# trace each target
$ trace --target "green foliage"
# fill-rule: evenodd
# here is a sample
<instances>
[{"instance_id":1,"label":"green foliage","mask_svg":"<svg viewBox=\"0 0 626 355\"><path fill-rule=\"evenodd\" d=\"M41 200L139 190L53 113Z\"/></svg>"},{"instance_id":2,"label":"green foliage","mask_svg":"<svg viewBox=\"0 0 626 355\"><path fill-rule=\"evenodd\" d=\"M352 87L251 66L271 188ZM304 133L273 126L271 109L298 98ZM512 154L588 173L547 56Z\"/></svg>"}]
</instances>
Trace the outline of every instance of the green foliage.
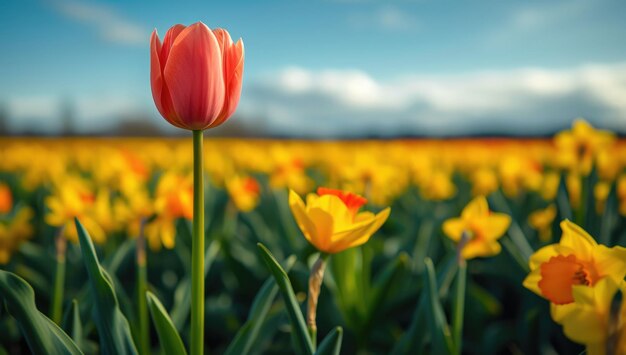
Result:
<instances>
[{"instance_id":1,"label":"green foliage","mask_svg":"<svg viewBox=\"0 0 626 355\"><path fill-rule=\"evenodd\" d=\"M20 277L12 273L0 270L0 296L12 316L16 319L32 353L37 354L83 354L79 348L66 333L47 317L38 310L35 304L35 297L33 289Z\"/></svg>"},{"instance_id":2,"label":"green foliage","mask_svg":"<svg viewBox=\"0 0 626 355\"><path fill-rule=\"evenodd\" d=\"M290 319L294 334L296 350L301 354L314 354L313 344L310 337L301 311L289 279L286 272L284 270L272 255L263 245L259 243L258 248L263 259L279 287L285 303Z\"/></svg>"},{"instance_id":3,"label":"green foliage","mask_svg":"<svg viewBox=\"0 0 626 355\"><path fill-rule=\"evenodd\" d=\"M119 308L118 300L115 293L112 279L101 266L98 260L95 249L87 232L77 218L75 222L77 230L83 258L89 277L94 318L100 338L100 351L104 354L117 354L121 355L126 354L137 354L137 350L133 341L128 321Z\"/></svg>"},{"instance_id":4,"label":"green foliage","mask_svg":"<svg viewBox=\"0 0 626 355\"><path fill-rule=\"evenodd\" d=\"M163 354L176 354L185 355L187 354L182 341L174 325L162 304L149 290L146 295L150 311L159 339L162 349Z\"/></svg>"}]
</instances>

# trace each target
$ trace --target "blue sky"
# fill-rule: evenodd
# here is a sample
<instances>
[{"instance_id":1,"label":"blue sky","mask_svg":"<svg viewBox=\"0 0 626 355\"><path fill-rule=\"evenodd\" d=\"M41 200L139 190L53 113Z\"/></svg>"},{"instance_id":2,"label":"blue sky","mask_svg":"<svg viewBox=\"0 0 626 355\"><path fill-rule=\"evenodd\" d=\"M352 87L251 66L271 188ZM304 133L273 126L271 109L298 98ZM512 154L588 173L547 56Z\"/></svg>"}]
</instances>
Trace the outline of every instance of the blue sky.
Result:
<instances>
[{"instance_id":1,"label":"blue sky","mask_svg":"<svg viewBox=\"0 0 626 355\"><path fill-rule=\"evenodd\" d=\"M582 115L597 125L626 133L626 2L618 0L525 1L445 1L425 0L373 1L362 0L150 2L146 1L6 0L0 6L0 103L10 118L9 128L16 132L31 130L54 133L60 126L60 113L65 102L72 102L79 132L106 130L127 117L143 117L172 132L153 106L149 84L149 34L155 27L161 36L175 23L190 24L197 21L228 29L233 37L243 37L246 50L244 88L235 124L277 134L323 137L381 134L456 135L485 133L506 134L543 134L568 126L572 119Z\"/></svg>"}]
</instances>

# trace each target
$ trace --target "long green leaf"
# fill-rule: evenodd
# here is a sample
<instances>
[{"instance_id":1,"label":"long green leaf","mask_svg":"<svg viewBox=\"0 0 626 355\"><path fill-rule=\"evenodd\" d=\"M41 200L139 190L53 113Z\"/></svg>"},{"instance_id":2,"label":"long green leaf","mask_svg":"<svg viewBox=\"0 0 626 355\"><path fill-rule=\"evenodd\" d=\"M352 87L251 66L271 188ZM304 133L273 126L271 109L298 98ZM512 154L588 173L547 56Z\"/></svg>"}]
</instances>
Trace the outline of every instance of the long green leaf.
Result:
<instances>
[{"instance_id":1,"label":"long green leaf","mask_svg":"<svg viewBox=\"0 0 626 355\"><path fill-rule=\"evenodd\" d=\"M267 315L275 297L278 292L279 288L273 277L265 282L256 296L250 311L247 321L240 329L234 339L226 350L225 355L233 355L248 354L252 346L256 340L261 329L265 322ZM296 261L296 257L292 256L287 259L285 270L288 272Z\"/></svg>"},{"instance_id":2,"label":"long green leaf","mask_svg":"<svg viewBox=\"0 0 626 355\"><path fill-rule=\"evenodd\" d=\"M83 340L83 332L82 325L80 317L80 310L78 304L78 302L75 298L72 302L71 307L68 308L63 318L63 329L68 332L73 340L79 348L84 349L82 344Z\"/></svg>"},{"instance_id":3,"label":"long green leaf","mask_svg":"<svg viewBox=\"0 0 626 355\"><path fill-rule=\"evenodd\" d=\"M160 343L164 354L178 354L182 355L187 354L182 341L177 331L166 310L155 295L148 291L146 295L155 328L156 328Z\"/></svg>"},{"instance_id":4,"label":"long green leaf","mask_svg":"<svg viewBox=\"0 0 626 355\"><path fill-rule=\"evenodd\" d=\"M433 353L440 354L451 354L453 349L452 339L442 306L438 296L437 280L436 280L434 266L430 258L426 258L425 261L427 281L425 289L425 293L429 306L427 309L427 316L432 339Z\"/></svg>"},{"instance_id":5,"label":"long green leaf","mask_svg":"<svg viewBox=\"0 0 626 355\"><path fill-rule=\"evenodd\" d=\"M25 280L14 274L6 271L0 270L0 298L4 300L8 309L12 316L16 319L32 353L37 354L83 354L79 348L65 332L36 308L34 292L32 288Z\"/></svg>"},{"instance_id":6,"label":"long green leaf","mask_svg":"<svg viewBox=\"0 0 626 355\"><path fill-rule=\"evenodd\" d=\"M453 306L452 332L456 354L461 354L462 350L462 337L464 318L464 313L466 289L467 267L466 263L463 259L459 265L455 285L454 295L455 295Z\"/></svg>"},{"instance_id":7,"label":"long green leaf","mask_svg":"<svg viewBox=\"0 0 626 355\"><path fill-rule=\"evenodd\" d=\"M320 344L315 354L318 355L339 355L341 348L343 334L343 330L341 327L337 327L331 331L323 340Z\"/></svg>"},{"instance_id":8,"label":"long green leaf","mask_svg":"<svg viewBox=\"0 0 626 355\"><path fill-rule=\"evenodd\" d=\"M102 354L138 354L132 338L128 321L120 309L111 278L100 265L92 242L90 237L85 229L77 218L75 221L84 262L88 272L93 305L94 318L100 338L100 350Z\"/></svg>"},{"instance_id":9,"label":"long green leaf","mask_svg":"<svg viewBox=\"0 0 626 355\"><path fill-rule=\"evenodd\" d=\"M426 295L422 292L418 300L417 305L412 316L411 322L409 327L402 336L390 353L394 355L413 353L421 353L420 347L423 341L424 325L426 321L424 318L425 309L428 307ZM449 290L449 286L452 281L457 269L457 262L455 256L450 256L445 260L441 261L438 265L437 278L437 283L439 286L438 294L440 298L446 296Z\"/></svg>"},{"instance_id":10,"label":"long green leaf","mask_svg":"<svg viewBox=\"0 0 626 355\"><path fill-rule=\"evenodd\" d=\"M301 311L289 279L287 274L265 246L260 243L257 244L261 255L268 268L275 279L280 289L282 295L290 318L297 350L300 353L310 355L314 353L312 341L310 337Z\"/></svg>"}]
</instances>

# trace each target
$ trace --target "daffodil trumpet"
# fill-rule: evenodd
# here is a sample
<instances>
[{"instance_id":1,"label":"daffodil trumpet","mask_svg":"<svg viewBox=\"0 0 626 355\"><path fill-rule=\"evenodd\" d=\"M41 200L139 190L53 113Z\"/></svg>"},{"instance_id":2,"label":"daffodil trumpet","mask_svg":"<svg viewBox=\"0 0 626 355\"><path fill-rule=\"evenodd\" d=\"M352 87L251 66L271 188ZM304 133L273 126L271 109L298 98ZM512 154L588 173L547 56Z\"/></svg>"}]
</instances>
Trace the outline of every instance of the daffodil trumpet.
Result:
<instances>
[{"instance_id":1,"label":"daffodil trumpet","mask_svg":"<svg viewBox=\"0 0 626 355\"><path fill-rule=\"evenodd\" d=\"M306 320L309 333L314 347L316 346L317 332L316 317L318 300L326 266L326 259L328 258L328 254L322 252L319 257L312 267L308 283L307 316Z\"/></svg>"},{"instance_id":2,"label":"daffodil trumpet","mask_svg":"<svg viewBox=\"0 0 626 355\"><path fill-rule=\"evenodd\" d=\"M61 325L62 311L62 307L64 292L64 288L66 269L66 261L67 239L65 238L64 231L65 227L63 226L58 228L55 240L55 259L56 263L55 270L54 285L51 303L51 318L57 325Z\"/></svg>"}]
</instances>

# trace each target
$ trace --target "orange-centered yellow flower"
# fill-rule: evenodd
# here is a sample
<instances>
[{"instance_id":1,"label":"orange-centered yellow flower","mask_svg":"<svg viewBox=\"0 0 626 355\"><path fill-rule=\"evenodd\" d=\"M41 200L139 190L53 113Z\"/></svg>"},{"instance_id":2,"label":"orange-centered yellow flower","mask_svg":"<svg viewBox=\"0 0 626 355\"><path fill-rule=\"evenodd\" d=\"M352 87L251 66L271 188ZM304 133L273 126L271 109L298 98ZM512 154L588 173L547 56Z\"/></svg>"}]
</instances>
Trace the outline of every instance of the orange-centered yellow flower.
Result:
<instances>
[{"instance_id":1,"label":"orange-centered yellow flower","mask_svg":"<svg viewBox=\"0 0 626 355\"><path fill-rule=\"evenodd\" d=\"M587 354L592 355L603 355L609 353L608 342L613 342L613 354L624 354L626 350L626 299L622 298L621 303L613 304L618 291L624 293L626 289L624 283L616 284L613 279L606 277L598 281L594 287L589 287L582 285L573 285L572 292L574 301L568 305L558 306L563 309L554 316L554 321L562 325L565 335L570 339L586 346Z\"/></svg>"},{"instance_id":2,"label":"orange-centered yellow flower","mask_svg":"<svg viewBox=\"0 0 626 355\"><path fill-rule=\"evenodd\" d=\"M368 200L356 194L325 188L319 188L316 194L312 193L308 195L306 205L297 193L290 190L289 202L291 210L297 223L307 240L323 253L337 253L349 248L361 245L368 241L372 234L376 232L388 218L390 211L389 206L377 214L368 211L360 212L358 211Z\"/></svg>"},{"instance_id":3,"label":"orange-centered yellow flower","mask_svg":"<svg viewBox=\"0 0 626 355\"><path fill-rule=\"evenodd\" d=\"M445 221L442 227L445 234L452 240L461 244L461 256L465 259L471 259L477 257L484 257L496 255L501 251L501 247L497 240L505 234L511 222L510 216L500 213L494 213L489 210L487 201L484 196L479 196L470 202L464 209L459 218L452 218Z\"/></svg>"},{"instance_id":4,"label":"orange-centered yellow flower","mask_svg":"<svg viewBox=\"0 0 626 355\"><path fill-rule=\"evenodd\" d=\"M260 190L260 184L252 177L249 176L245 177L235 176L226 180L226 188L230 197L237 209L243 212L248 212L254 209L259 204Z\"/></svg>"},{"instance_id":5,"label":"orange-centered yellow flower","mask_svg":"<svg viewBox=\"0 0 626 355\"><path fill-rule=\"evenodd\" d=\"M549 300L553 305L566 305L574 302L573 285L594 286L601 279L608 277L614 280L617 285L623 280L626 273L626 248L617 246L612 248L597 244L591 236L581 228L568 220L561 222L562 236L560 242L541 248L531 256L529 263L531 271L524 281L524 286L539 295ZM553 318L557 319L562 309L552 307Z\"/></svg>"}]
</instances>

